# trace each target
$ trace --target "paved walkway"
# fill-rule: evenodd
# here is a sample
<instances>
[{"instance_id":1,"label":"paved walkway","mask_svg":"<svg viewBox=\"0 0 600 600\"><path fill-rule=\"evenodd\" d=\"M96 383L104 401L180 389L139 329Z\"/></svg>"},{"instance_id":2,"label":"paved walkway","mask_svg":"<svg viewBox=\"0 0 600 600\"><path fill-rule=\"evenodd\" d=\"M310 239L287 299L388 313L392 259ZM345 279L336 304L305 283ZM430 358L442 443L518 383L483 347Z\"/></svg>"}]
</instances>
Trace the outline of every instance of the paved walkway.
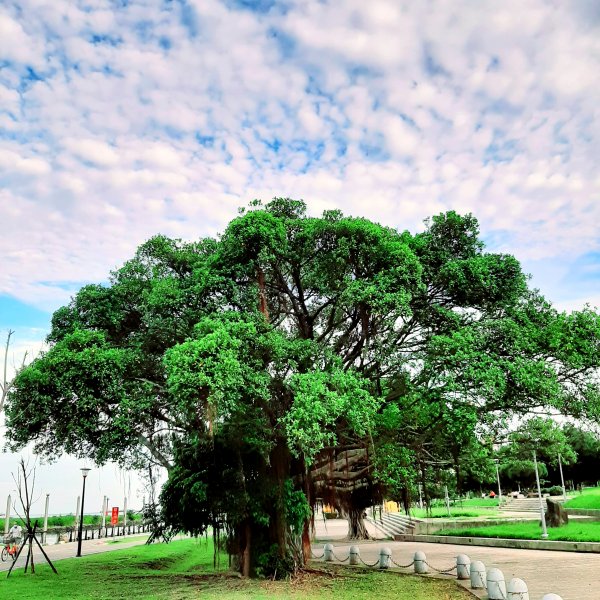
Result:
<instances>
[{"instance_id":1,"label":"paved walkway","mask_svg":"<svg viewBox=\"0 0 600 600\"><path fill-rule=\"evenodd\" d=\"M129 536L115 538L119 540L119 543L110 543L113 538L105 538L98 540L90 540L82 542L82 556L123 549L143 544L148 536L140 537L144 534L137 534ZM58 561L62 559L75 557L77 552L77 542L68 543L44 546L45 551L53 562ZM37 546L34 545L34 562L36 566L46 564L45 559ZM24 548L18 560L16 567L24 567L27 554L27 548ZM0 571L7 571L10 567L11 563L9 559L5 562L0 562ZM57 570L61 571L58 565Z\"/></svg>"},{"instance_id":2,"label":"paved walkway","mask_svg":"<svg viewBox=\"0 0 600 600\"><path fill-rule=\"evenodd\" d=\"M408 564L417 550L425 552L429 563L440 570L454 565L456 554L466 554L473 560L480 560L488 567L496 567L502 569L507 582L514 577L522 578L529 586L530 600L541 600L544 595L551 592L560 595L563 600L600 600L600 554L495 548L412 542L373 541L359 544L361 556L366 562L375 562L383 545L391 549L394 560L402 564ZM326 521L326 526L321 522L316 523L317 541L312 545L315 551L321 555L323 544L328 541L333 544L335 553L341 558L346 558L351 543L344 539L347 529L346 522L339 520Z\"/></svg>"}]
</instances>

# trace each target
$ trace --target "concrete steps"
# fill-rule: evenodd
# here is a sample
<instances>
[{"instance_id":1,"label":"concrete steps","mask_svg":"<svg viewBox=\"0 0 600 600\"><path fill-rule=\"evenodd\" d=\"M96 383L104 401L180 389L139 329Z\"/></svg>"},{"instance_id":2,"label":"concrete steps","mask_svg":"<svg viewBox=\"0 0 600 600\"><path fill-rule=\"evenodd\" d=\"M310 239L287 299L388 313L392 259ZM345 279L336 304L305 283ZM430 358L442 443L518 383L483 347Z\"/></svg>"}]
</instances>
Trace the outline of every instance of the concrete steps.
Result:
<instances>
[{"instance_id":1,"label":"concrete steps","mask_svg":"<svg viewBox=\"0 0 600 600\"><path fill-rule=\"evenodd\" d=\"M511 498L498 509L501 511L518 512L539 513L540 509L540 502L538 498ZM543 499L544 505L544 509L546 509L546 503L545 498ZM562 500L562 497L556 497L556 499Z\"/></svg>"},{"instance_id":2,"label":"concrete steps","mask_svg":"<svg viewBox=\"0 0 600 600\"><path fill-rule=\"evenodd\" d=\"M397 535L411 534L416 524L420 519L415 519L399 513L383 513L374 518L367 516L367 521L386 535L393 539Z\"/></svg>"}]
</instances>

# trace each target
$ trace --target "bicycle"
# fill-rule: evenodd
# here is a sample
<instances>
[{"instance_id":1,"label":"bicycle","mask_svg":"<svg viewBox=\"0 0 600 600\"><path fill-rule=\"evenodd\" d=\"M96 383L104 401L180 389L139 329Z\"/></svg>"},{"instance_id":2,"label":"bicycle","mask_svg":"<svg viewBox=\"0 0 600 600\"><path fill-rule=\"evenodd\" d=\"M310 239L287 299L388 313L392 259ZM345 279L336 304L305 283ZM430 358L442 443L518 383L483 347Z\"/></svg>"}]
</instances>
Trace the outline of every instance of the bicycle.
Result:
<instances>
[{"instance_id":1,"label":"bicycle","mask_svg":"<svg viewBox=\"0 0 600 600\"><path fill-rule=\"evenodd\" d=\"M0 554L0 558L2 562L6 562L10 556L14 562L17 556L17 547L15 543L8 542L4 541L3 544L2 550Z\"/></svg>"}]
</instances>

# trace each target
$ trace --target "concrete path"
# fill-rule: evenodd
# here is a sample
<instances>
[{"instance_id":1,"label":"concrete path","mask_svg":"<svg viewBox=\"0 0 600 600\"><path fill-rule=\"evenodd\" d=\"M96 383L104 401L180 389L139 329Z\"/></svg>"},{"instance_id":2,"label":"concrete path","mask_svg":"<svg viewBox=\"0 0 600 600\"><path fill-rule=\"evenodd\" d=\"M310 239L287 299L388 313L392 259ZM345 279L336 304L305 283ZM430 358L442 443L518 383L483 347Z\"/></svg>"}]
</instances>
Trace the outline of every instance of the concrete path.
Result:
<instances>
[{"instance_id":1,"label":"concrete path","mask_svg":"<svg viewBox=\"0 0 600 600\"><path fill-rule=\"evenodd\" d=\"M380 548L384 545L392 550L393 559L400 564L408 564L416 551L424 551L429 563L439 569L445 569L455 564L455 557L459 554L467 554L472 560L480 560L488 567L496 567L502 569L507 582L514 577L522 578L529 586L530 600L541 600L544 595L551 592L560 595L563 600L600 600L600 554L478 547L440 544L428 544L420 542L393 542L387 540L359 543L361 556L366 562L374 563L378 556ZM321 522L316 523L317 541L312 545L316 554L321 554L324 543L329 542L333 544L335 553L341 558L346 558L351 543L343 539L346 535L347 526L345 521L337 520L326 521L326 529Z\"/></svg>"},{"instance_id":2,"label":"concrete path","mask_svg":"<svg viewBox=\"0 0 600 600\"><path fill-rule=\"evenodd\" d=\"M110 543L114 538L104 538L99 540L90 540L82 542L82 556L123 549L143 544L148 536L140 537L144 534L137 534L129 536L115 538L119 540L119 543ZM75 557L77 552L77 543L71 542L69 543L44 546L45 551L53 562L58 561L62 559ZM45 559L39 549L35 546L34 553L34 562L36 566L47 564ZM24 567L27 554L27 548L24 548L19 558L15 567ZM0 562L0 571L8 571L11 564L10 559L5 562ZM58 565L57 570L61 571Z\"/></svg>"}]
</instances>

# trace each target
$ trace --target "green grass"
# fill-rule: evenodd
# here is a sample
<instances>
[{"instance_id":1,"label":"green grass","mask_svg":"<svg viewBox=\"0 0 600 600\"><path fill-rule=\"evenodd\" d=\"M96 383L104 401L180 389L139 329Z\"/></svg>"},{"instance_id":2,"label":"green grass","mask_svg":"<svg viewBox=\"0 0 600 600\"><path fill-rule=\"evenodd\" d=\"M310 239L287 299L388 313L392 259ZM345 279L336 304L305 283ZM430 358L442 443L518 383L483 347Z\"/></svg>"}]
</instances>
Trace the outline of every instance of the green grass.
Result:
<instances>
[{"instance_id":1,"label":"green grass","mask_svg":"<svg viewBox=\"0 0 600 600\"><path fill-rule=\"evenodd\" d=\"M428 514L426 510L417 508L411 510L411 516L418 518L425 518L429 517L434 518L471 518L483 516L488 517L494 517L498 516L498 511L491 509L482 508L478 509L477 507L463 509L463 508L451 506L450 511L452 517L448 517L448 510L444 507L433 507L431 510L431 514Z\"/></svg>"},{"instance_id":2,"label":"green grass","mask_svg":"<svg viewBox=\"0 0 600 600\"><path fill-rule=\"evenodd\" d=\"M595 509L600 509L600 488L585 488L582 494L575 497L569 500L564 504L566 508Z\"/></svg>"},{"instance_id":3,"label":"green grass","mask_svg":"<svg viewBox=\"0 0 600 600\"><path fill-rule=\"evenodd\" d=\"M9 579L0 578L0 597L33 600L114 600L125 599L185 600L189 599L216 600L226 599L235 600L365 600L395 598L409 598L413 600L466 600L472 596L453 582L349 567L330 566L314 563L311 570L290 581L244 580L225 570L228 561L225 557L221 570L212 568L213 551L211 541L197 541L188 539L165 545L140 546L82 558L57 561L58 577L46 566L37 566L35 575L15 571Z\"/></svg>"},{"instance_id":4,"label":"green grass","mask_svg":"<svg viewBox=\"0 0 600 600\"><path fill-rule=\"evenodd\" d=\"M496 538L521 539L532 539L537 540L541 539L541 527L538 522L531 522L489 526L473 527L462 529L440 531L435 535ZM557 528L548 528L549 540L560 541L600 542L600 522L592 521L572 520L567 525Z\"/></svg>"},{"instance_id":5,"label":"green grass","mask_svg":"<svg viewBox=\"0 0 600 600\"><path fill-rule=\"evenodd\" d=\"M460 500L455 501L455 506L468 507L486 507L491 508L498 507L499 502L498 498L489 498L475 498Z\"/></svg>"},{"instance_id":6,"label":"green grass","mask_svg":"<svg viewBox=\"0 0 600 600\"><path fill-rule=\"evenodd\" d=\"M111 540L106 543L113 545L118 544L128 543L147 540L150 534L144 534L137 536L130 536L118 539Z\"/></svg>"}]
</instances>

